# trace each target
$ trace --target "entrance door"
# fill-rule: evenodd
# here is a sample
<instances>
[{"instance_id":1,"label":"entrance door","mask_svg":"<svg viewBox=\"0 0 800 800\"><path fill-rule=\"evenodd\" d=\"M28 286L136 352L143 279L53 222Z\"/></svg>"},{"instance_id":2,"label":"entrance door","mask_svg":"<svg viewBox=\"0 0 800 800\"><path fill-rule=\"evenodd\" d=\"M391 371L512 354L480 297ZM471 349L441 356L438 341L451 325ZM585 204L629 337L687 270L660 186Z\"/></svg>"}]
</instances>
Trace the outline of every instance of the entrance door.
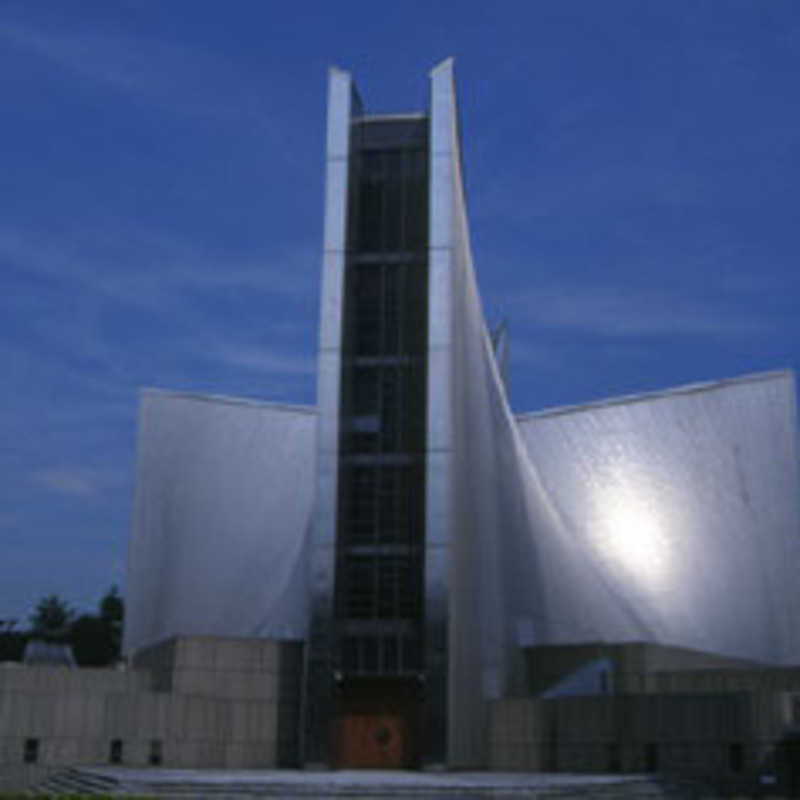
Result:
<instances>
[{"instance_id":1,"label":"entrance door","mask_svg":"<svg viewBox=\"0 0 800 800\"><path fill-rule=\"evenodd\" d=\"M343 716L341 723L341 758L344 766L359 768L373 768L396 769L404 767L408 733L403 717L399 714L379 713L370 714L354 713Z\"/></svg>"},{"instance_id":2,"label":"entrance door","mask_svg":"<svg viewBox=\"0 0 800 800\"><path fill-rule=\"evenodd\" d=\"M335 766L342 768L400 769L415 767L417 760L417 730L419 691L415 684L404 679L348 680L342 687L338 705L339 712L332 726L331 750Z\"/></svg>"}]
</instances>

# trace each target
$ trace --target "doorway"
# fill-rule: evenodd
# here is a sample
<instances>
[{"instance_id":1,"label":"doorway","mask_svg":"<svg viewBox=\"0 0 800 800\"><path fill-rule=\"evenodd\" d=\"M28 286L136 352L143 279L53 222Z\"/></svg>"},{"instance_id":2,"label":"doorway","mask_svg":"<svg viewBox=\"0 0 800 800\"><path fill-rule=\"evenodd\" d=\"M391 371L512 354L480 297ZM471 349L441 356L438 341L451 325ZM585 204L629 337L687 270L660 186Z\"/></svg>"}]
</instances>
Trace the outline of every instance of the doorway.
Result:
<instances>
[{"instance_id":1,"label":"doorway","mask_svg":"<svg viewBox=\"0 0 800 800\"><path fill-rule=\"evenodd\" d=\"M331 745L332 765L338 768L395 769L410 769L418 766L419 754L420 687L416 678L346 678L340 685L337 700L337 712L331 726Z\"/></svg>"}]
</instances>

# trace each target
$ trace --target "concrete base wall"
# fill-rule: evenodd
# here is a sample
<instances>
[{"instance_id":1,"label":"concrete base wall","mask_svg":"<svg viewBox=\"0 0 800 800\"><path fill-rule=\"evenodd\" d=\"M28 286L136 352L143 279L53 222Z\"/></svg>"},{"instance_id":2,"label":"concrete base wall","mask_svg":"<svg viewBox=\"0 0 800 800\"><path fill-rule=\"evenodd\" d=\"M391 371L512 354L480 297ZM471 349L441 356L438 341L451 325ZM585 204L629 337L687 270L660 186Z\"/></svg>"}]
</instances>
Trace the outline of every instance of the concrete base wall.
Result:
<instances>
[{"instance_id":1,"label":"concrete base wall","mask_svg":"<svg viewBox=\"0 0 800 800\"><path fill-rule=\"evenodd\" d=\"M132 669L85 669L62 667L27 667L17 664L0 665L0 789L20 789L43 780L49 771L59 766L111 763L112 743L118 739L122 765L143 766L156 762L173 767L265 768L296 763L302 643L208 637L174 638L136 654Z\"/></svg>"},{"instance_id":2,"label":"concrete base wall","mask_svg":"<svg viewBox=\"0 0 800 800\"><path fill-rule=\"evenodd\" d=\"M731 695L628 695L566 698L554 700L515 699L493 703L490 732L492 769L573 772L666 772L715 776L743 772L756 766L759 758L758 731L751 697L746 694Z\"/></svg>"},{"instance_id":3,"label":"concrete base wall","mask_svg":"<svg viewBox=\"0 0 800 800\"><path fill-rule=\"evenodd\" d=\"M762 773L774 775L782 746L800 731L800 668L774 667L686 649L642 643L624 644L592 644L528 648L526 652L530 697L502 699L491 706L491 769L591 772L667 772L702 776L729 782ZM606 694L565 696L543 700L537 695L558 684L588 662L603 658L611 662L613 675Z\"/></svg>"},{"instance_id":4,"label":"concrete base wall","mask_svg":"<svg viewBox=\"0 0 800 800\"><path fill-rule=\"evenodd\" d=\"M762 674L765 670L793 672L792 670L772 669L756 662L725 657L696 650L645 643L612 644L604 643L586 643L588 644L532 647L524 650L528 674L528 687L531 694L536 695L548 689L587 662L602 658L608 659L613 666L613 691L618 694L664 691L664 675L668 673L676 691L687 691L687 680L681 677L686 673L712 674L718 682L729 678L733 682L730 687L715 686L711 691L730 691L742 688L742 675ZM794 674L800 679L800 670L794 670ZM660 684L657 676L661 676Z\"/></svg>"}]
</instances>

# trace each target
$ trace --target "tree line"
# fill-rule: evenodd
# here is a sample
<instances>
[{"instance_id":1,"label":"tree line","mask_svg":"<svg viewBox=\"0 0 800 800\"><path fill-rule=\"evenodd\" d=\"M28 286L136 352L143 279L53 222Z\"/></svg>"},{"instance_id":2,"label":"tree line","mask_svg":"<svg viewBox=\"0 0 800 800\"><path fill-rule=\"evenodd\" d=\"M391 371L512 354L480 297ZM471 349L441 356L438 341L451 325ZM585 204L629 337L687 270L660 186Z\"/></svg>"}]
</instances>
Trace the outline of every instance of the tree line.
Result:
<instances>
[{"instance_id":1,"label":"tree line","mask_svg":"<svg viewBox=\"0 0 800 800\"><path fill-rule=\"evenodd\" d=\"M96 613L78 615L65 600L54 594L42 598L29 618L28 629L17 629L17 620L0 620L0 661L22 661L27 643L36 640L69 645L79 666L106 666L115 663L120 658L124 602L116 586L112 586L100 599Z\"/></svg>"}]
</instances>

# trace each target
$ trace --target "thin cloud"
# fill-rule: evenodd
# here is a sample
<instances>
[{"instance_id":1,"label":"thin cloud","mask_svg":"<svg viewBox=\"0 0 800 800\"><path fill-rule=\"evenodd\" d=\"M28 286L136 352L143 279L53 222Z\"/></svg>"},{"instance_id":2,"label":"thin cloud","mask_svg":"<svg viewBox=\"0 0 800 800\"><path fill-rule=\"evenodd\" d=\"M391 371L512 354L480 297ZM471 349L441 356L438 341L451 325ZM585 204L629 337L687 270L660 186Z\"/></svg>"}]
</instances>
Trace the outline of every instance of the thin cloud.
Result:
<instances>
[{"instance_id":1,"label":"thin cloud","mask_svg":"<svg viewBox=\"0 0 800 800\"><path fill-rule=\"evenodd\" d=\"M52 466L33 470L29 475L30 483L48 491L65 496L88 499L97 498L106 492L126 485L129 476L115 467L95 468L79 466Z\"/></svg>"},{"instance_id":2,"label":"thin cloud","mask_svg":"<svg viewBox=\"0 0 800 800\"><path fill-rule=\"evenodd\" d=\"M222 348L210 353L210 357L223 363L228 366L274 375L310 375L315 372L316 366L313 358L279 353L253 348Z\"/></svg>"},{"instance_id":3,"label":"thin cloud","mask_svg":"<svg viewBox=\"0 0 800 800\"><path fill-rule=\"evenodd\" d=\"M633 289L618 287L556 287L537 288L509 298L507 304L515 309L514 316L540 327L614 337L630 337L678 335L723 338L735 338L764 334L771 329L770 322L755 310L731 307L720 299L700 300L665 290Z\"/></svg>"},{"instance_id":4,"label":"thin cloud","mask_svg":"<svg viewBox=\"0 0 800 800\"><path fill-rule=\"evenodd\" d=\"M119 92L145 99L171 111L222 118L247 118L251 121L269 122L263 110L273 106L265 102L262 89L258 92L248 84L247 76L241 74L223 59L203 51L173 42L142 36L137 37L99 30L90 31L84 30L47 29L20 22L5 21L0 24L0 37L12 46L51 62L66 73Z\"/></svg>"},{"instance_id":5,"label":"thin cloud","mask_svg":"<svg viewBox=\"0 0 800 800\"><path fill-rule=\"evenodd\" d=\"M132 403L136 384L178 386L191 390L204 386L213 391L245 385L255 376L270 375L268 394L275 396L282 378L286 395L311 382L314 371L311 325L299 327L296 320L309 318L309 298L314 298L319 258L315 248L302 244L278 250L262 258L247 253L237 259L179 239L145 231L120 235L117 245L104 239L114 231L106 232L95 245L83 237L33 236L0 228L0 269L6 267L0 309L6 310L5 342L0 342L0 358L13 387L3 405L30 419L49 407L54 391L61 395L60 411L71 411L75 430L86 430L84 415L93 420L91 430L104 430L135 414ZM85 474L63 486L89 497ZM59 430L66 438L70 422L64 419ZM77 397L88 390L93 396L78 402ZM115 316L121 314L125 324L117 324Z\"/></svg>"},{"instance_id":6,"label":"thin cloud","mask_svg":"<svg viewBox=\"0 0 800 800\"><path fill-rule=\"evenodd\" d=\"M84 288L129 305L162 312L184 302L184 296L191 292L209 292L225 289L239 289L284 297L302 297L308 294L317 275L319 258L317 248L305 243L262 255L233 256L177 238L145 231L117 229L115 237L107 232L104 236L73 234L68 237L42 233L32 234L8 228L0 229L0 260L22 272L75 283Z\"/></svg>"},{"instance_id":7,"label":"thin cloud","mask_svg":"<svg viewBox=\"0 0 800 800\"><path fill-rule=\"evenodd\" d=\"M47 468L32 472L31 481L38 486L56 494L80 498L93 498L99 494L100 488L97 475L94 471L78 468Z\"/></svg>"}]
</instances>

